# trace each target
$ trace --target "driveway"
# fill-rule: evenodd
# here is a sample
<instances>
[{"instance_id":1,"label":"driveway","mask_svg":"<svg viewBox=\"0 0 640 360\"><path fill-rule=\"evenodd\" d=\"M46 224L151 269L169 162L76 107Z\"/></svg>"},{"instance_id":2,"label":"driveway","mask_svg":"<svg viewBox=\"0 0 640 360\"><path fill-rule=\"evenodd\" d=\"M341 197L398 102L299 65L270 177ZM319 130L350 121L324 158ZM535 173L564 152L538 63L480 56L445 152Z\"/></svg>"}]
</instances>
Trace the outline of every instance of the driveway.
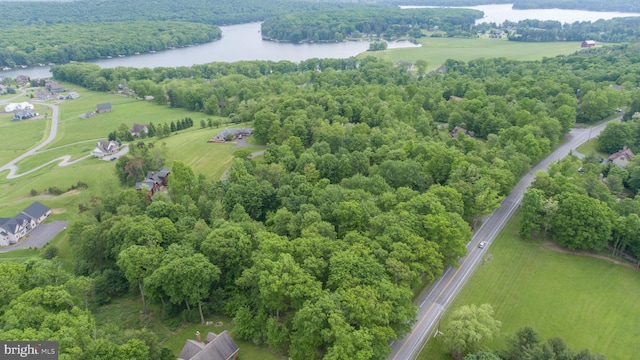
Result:
<instances>
[{"instance_id":1,"label":"driveway","mask_svg":"<svg viewBox=\"0 0 640 360\"><path fill-rule=\"evenodd\" d=\"M19 249L32 248L41 248L58 234L65 229L67 225L67 221L54 221L50 223L41 224L37 227L28 235L26 239L14 245L0 248L0 253L8 252Z\"/></svg>"}]
</instances>

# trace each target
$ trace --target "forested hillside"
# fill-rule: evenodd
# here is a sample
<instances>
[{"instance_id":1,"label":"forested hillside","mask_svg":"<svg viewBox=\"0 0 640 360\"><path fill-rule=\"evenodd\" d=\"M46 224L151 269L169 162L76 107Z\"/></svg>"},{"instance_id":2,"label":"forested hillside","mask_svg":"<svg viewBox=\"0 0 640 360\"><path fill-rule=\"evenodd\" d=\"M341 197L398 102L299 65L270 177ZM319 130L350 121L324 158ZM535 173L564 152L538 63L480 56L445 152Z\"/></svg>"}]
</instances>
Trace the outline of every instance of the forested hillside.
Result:
<instances>
[{"instance_id":1,"label":"forested hillside","mask_svg":"<svg viewBox=\"0 0 640 360\"><path fill-rule=\"evenodd\" d=\"M536 62L515 62L502 59L461 62L447 61L445 74L415 74L374 59L310 60L299 63L255 61L229 64L217 63L172 69L101 69L91 64L69 64L53 68L55 78L91 87L97 79L109 88L125 82L140 95L151 93L168 96L168 105L229 117L236 122L252 121L256 139L268 145L263 157L249 160L245 151L237 155L225 181L208 178L208 174L196 174L182 162L172 164L168 193L161 193L149 204L144 194L131 189L83 204L84 213L70 229L77 274L94 278L96 297L102 304L133 290L143 301L163 304L163 313L173 317L183 311L192 320L220 312L235 317L234 335L268 346L295 359L345 358L382 359L389 353L388 342L404 335L416 316L412 292L439 276L446 265L455 265L480 218L495 209L520 176L558 144L573 125L578 113L597 121L625 104L638 81L635 70L639 46L621 46ZM150 164L158 165L157 149L138 147L116 164L123 173ZM466 128L454 137L449 133L456 126ZM622 90L612 90L610 83L622 84ZM576 97L576 90L581 88L581 104ZM13 330L27 329L22 323Z\"/></svg>"},{"instance_id":2,"label":"forested hillside","mask_svg":"<svg viewBox=\"0 0 640 360\"><path fill-rule=\"evenodd\" d=\"M18 65L32 65L40 63L65 63L71 60L79 61L121 55L131 55L151 51L163 50L167 48L207 42L221 38L221 30L217 27L211 25L181 22L155 21L136 21L132 22L118 22L98 24L69 24L15 27L3 28L0 37L0 65L6 65L12 67Z\"/></svg>"},{"instance_id":3,"label":"forested hillside","mask_svg":"<svg viewBox=\"0 0 640 360\"><path fill-rule=\"evenodd\" d=\"M436 27L444 31L467 31L475 21L483 16L482 12L468 9L413 9L409 10L366 8L359 11L349 10L326 12L308 12L269 18L264 21L261 27L261 32L264 39L290 42L294 43L303 42L314 42L341 41L349 37L359 38L363 34L383 37L389 39L405 36L409 36L417 38L423 36L421 31Z\"/></svg>"}]
</instances>

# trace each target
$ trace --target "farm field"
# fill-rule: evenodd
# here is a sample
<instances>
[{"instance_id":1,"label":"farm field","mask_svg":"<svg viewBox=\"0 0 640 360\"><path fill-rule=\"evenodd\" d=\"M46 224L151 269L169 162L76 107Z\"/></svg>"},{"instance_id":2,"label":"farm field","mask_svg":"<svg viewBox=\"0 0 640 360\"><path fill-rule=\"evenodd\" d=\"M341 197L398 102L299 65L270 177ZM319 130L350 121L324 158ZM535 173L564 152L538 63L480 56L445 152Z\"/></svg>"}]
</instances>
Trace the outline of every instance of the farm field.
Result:
<instances>
[{"instance_id":1,"label":"farm field","mask_svg":"<svg viewBox=\"0 0 640 360\"><path fill-rule=\"evenodd\" d=\"M361 57L372 56L395 63L402 61L416 62L421 59L427 61L429 72L443 65L447 59L459 60L467 62L474 59L503 57L512 60L540 60L544 57L552 57L558 55L565 55L573 53L581 49L579 42L560 42L530 43L509 41L505 39L475 38L471 39L455 38L436 38L427 37L419 39L421 47L396 49L372 52L366 52L357 56Z\"/></svg>"},{"instance_id":2,"label":"farm field","mask_svg":"<svg viewBox=\"0 0 640 360\"><path fill-rule=\"evenodd\" d=\"M505 347L504 336L513 334L523 326L531 326L539 332L542 339L560 337L574 350L587 348L610 359L633 359L640 351L639 335L636 320L640 315L640 304L636 301L640 294L640 278L637 271L596 258L560 253L545 248L542 243L534 240L521 240L518 235L519 214L516 214L488 250L487 255L491 257L470 279L441 321L443 328L451 310L466 304L491 304L495 311L495 318L502 322L501 336L490 343L481 344L480 349L498 350ZM430 339L418 359L451 359L439 337Z\"/></svg>"}]
</instances>

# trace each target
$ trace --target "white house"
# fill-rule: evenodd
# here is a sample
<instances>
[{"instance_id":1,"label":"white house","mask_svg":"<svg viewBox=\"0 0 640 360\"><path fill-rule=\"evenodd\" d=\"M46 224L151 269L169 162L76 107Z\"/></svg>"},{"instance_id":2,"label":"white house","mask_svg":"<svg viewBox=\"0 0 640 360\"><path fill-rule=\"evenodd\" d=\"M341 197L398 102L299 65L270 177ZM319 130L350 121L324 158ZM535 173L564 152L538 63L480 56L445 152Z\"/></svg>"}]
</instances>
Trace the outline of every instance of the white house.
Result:
<instances>
[{"instance_id":1,"label":"white house","mask_svg":"<svg viewBox=\"0 0 640 360\"><path fill-rule=\"evenodd\" d=\"M8 112L13 112L19 110L33 110L34 108L33 104L27 102L23 102L21 103L9 103L9 104L5 106L5 112L10 113Z\"/></svg>"},{"instance_id":2,"label":"white house","mask_svg":"<svg viewBox=\"0 0 640 360\"><path fill-rule=\"evenodd\" d=\"M25 236L47 218L51 213L51 209L39 202L34 202L18 214L11 218L0 218L0 246L6 246L17 243L21 238Z\"/></svg>"},{"instance_id":3,"label":"white house","mask_svg":"<svg viewBox=\"0 0 640 360\"><path fill-rule=\"evenodd\" d=\"M117 153L118 149L120 145L117 141L112 140L107 142L103 141L98 141L95 149L90 153L95 157L100 158Z\"/></svg>"}]
</instances>

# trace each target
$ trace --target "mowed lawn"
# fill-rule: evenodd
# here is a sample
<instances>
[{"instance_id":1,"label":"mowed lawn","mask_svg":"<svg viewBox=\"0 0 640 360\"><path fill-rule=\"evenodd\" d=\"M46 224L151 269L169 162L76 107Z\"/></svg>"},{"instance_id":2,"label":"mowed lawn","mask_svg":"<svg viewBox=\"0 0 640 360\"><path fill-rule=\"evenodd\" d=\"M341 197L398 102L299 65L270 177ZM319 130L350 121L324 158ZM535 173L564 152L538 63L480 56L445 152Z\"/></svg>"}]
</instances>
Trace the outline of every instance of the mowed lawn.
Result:
<instances>
[{"instance_id":1,"label":"mowed lawn","mask_svg":"<svg viewBox=\"0 0 640 360\"><path fill-rule=\"evenodd\" d=\"M34 119L30 119L19 121L12 121L13 114L4 114L0 116L0 164L3 165L12 160L45 139L48 134L50 127L50 121L42 118ZM35 110L40 112L41 110Z\"/></svg>"},{"instance_id":2,"label":"mowed lawn","mask_svg":"<svg viewBox=\"0 0 640 360\"><path fill-rule=\"evenodd\" d=\"M495 317L502 322L501 336L490 343L486 343L480 348L496 350L505 347L504 335L512 335L523 326L531 326L539 332L542 338L561 337L574 351L585 348L604 355L609 359L636 359L640 351L640 328L637 323L640 316L640 272L601 259L560 253L545 249L537 241L521 241L517 234L519 215L515 215L488 250L491 259L479 268L464 288L441 321L443 328L447 322L447 317L452 310L466 304L491 304L495 311ZM431 338L418 359L452 359L442 347L441 338Z\"/></svg>"},{"instance_id":3,"label":"mowed lawn","mask_svg":"<svg viewBox=\"0 0 640 360\"><path fill-rule=\"evenodd\" d=\"M374 56L395 63L402 61L416 62L421 59L427 61L429 71L433 70L444 64L447 59L459 60L467 62L474 59L503 57L512 60L540 60L544 57L550 57L570 54L580 50L581 42L552 42L538 43L509 41L505 39L475 38L471 39L457 38L436 38L427 37L419 39L422 47L412 48L391 49L382 51L361 53L358 57Z\"/></svg>"},{"instance_id":4,"label":"mowed lawn","mask_svg":"<svg viewBox=\"0 0 640 360\"><path fill-rule=\"evenodd\" d=\"M171 165L176 160L181 161L190 166L196 174L202 173L208 178L217 180L231 164L233 153L238 149L232 149L236 142L216 143L208 143L208 141L226 127L199 129L197 122L193 128L183 131L176 135L156 141L156 146L165 146L168 151L166 151L167 159L167 164ZM235 127L241 125L229 125L228 127ZM256 147L255 151L261 150Z\"/></svg>"}]
</instances>

